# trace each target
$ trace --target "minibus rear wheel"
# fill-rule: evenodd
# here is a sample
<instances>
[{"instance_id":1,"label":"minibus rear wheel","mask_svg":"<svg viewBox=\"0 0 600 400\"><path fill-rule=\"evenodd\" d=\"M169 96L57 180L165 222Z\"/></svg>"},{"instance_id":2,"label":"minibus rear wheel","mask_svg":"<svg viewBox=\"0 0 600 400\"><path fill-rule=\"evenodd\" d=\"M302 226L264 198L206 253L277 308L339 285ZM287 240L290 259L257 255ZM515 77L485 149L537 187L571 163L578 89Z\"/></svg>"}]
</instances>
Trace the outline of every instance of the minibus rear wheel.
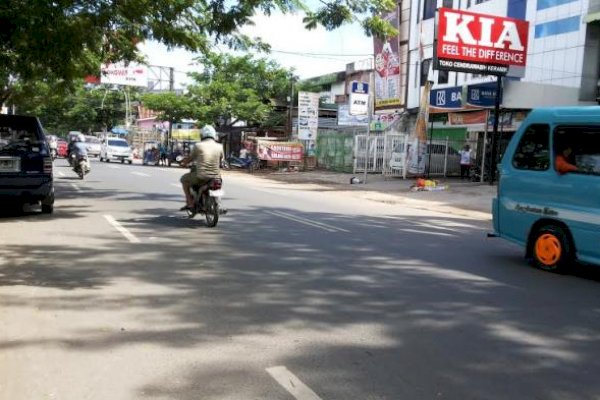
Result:
<instances>
[{"instance_id":1,"label":"minibus rear wheel","mask_svg":"<svg viewBox=\"0 0 600 400\"><path fill-rule=\"evenodd\" d=\"M572 261L572 248L571 243L566 233L561 227L554 225L544 225L537 230L536 234L532 236L531 251L531 259L534 266L543 270L551 272L562 273L566 272Z\"/></svg>"}]
</instances>

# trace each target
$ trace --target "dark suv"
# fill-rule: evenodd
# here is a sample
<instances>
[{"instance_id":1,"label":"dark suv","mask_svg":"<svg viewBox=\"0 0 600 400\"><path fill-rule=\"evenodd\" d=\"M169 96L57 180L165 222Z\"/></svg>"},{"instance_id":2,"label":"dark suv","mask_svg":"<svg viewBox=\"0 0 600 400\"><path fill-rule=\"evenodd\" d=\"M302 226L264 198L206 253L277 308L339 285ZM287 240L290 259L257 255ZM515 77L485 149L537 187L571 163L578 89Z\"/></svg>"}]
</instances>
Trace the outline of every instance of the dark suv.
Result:
<instances>
[{"instance_id":1,"label":"dark suv","mask_svg":"<svg viewBox=\"0 0 600 400\"><path fill-rule=\"evenodd\" d=\"M48 146L45 139L42 127L37 118L24 116L10 115L0 115L0 203L14 203L21 204L41 202L42 213L53 213L54 195L52 161Z\"/></svg>"}]
</instances>

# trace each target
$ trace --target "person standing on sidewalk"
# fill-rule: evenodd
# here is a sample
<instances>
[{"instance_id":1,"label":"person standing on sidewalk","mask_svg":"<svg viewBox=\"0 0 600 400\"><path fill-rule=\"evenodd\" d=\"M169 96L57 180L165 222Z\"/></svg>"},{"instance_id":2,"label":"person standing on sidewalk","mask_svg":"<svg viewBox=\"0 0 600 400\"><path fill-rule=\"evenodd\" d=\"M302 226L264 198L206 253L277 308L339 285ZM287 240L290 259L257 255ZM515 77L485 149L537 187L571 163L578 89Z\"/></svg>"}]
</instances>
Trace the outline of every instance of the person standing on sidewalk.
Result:
<instances>
[{"instance_id":1,"label":"person standing on sidewalk","mask_svg":"<svg viewBox=\"0 0 600 400\"><path fill-rule=\"evenodd\" d=\"M468 179L470 178L471 156L471 150L469 145L465 145L463 149L464 150L459 151L460 157L461 179Z\"/></svg>"}]
</instances>

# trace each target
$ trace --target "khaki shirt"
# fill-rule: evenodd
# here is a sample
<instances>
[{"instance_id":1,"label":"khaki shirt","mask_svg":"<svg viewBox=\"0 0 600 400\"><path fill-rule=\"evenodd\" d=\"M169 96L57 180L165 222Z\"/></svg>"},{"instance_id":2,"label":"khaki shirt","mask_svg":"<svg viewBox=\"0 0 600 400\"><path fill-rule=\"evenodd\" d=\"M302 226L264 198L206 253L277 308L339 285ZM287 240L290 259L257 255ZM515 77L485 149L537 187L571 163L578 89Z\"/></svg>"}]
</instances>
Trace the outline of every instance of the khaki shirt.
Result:
<instances>
[{"instance_id":1,"label":"khaki shirt","mask_svg":"<svg viewBox=\"0 0 600 400\"><path fill-rule=\"evenodd\" d=\"M195 162L197 167L196 171L199 178L216 178L220 177L220 162L224 157L223 146L215 141L207 139L194 145L191 152L191 159Z\"/></svg>"}]
</instances>

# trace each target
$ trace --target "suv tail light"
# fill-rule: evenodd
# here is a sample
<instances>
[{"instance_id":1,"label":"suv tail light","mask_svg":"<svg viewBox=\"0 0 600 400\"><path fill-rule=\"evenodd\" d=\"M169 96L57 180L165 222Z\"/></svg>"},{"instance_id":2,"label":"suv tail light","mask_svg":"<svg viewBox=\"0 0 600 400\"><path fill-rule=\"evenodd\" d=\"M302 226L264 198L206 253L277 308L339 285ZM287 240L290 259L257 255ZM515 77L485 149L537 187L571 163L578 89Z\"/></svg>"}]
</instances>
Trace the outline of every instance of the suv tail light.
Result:
<instances>
[{"instance_id":1,"label":"suv tail light","mask_svg":"<svg viewBox=\"0 0 600 400\"><path fill-rule=\"evenodd\" d=\"M43 160L43 172L48 174L52 174L53 172L53 163L51 158L47 157L46 156Z\"/></svg>"}]
</instances>

